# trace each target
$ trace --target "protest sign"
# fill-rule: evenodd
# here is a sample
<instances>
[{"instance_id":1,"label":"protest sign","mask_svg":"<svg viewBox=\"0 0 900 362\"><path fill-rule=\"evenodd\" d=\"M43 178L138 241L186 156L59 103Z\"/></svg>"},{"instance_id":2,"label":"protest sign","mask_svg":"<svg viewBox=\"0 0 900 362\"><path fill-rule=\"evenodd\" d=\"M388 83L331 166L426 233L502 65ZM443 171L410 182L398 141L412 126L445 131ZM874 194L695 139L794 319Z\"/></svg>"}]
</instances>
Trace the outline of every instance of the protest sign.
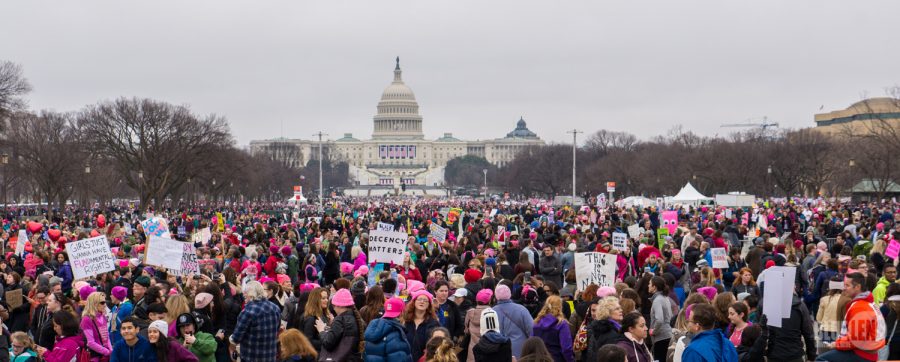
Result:
<instances>
[{"instance_id":1,"label":"protest sign","mask_svg":"<svg viewBox=\"0 0 900 362\"><path fill-rule=\"evenodd\" d=\"M633 225L628 226L627 230L629 237L630 237L635 240L639 240L641 234L639 225L635 224L631 224Z\"/></svg>"},{"instance_id":2,"label":"protest sign","mask_svg":"<svg viewBox=\"0 0 900 362\"><path fill-rule=\"evenodd\" d=\"M224 227L225 223L224 222L224 218L221 212L217 212L216 214L217 222L217 227L219 232L224 232Z\"/></svg>"},{"instance_id":3,"label":"protest sign","mask_svg":"<svg viewBox=\"0 0 900 362\"><path fill-rule=\"evenodd\" d=\"M669 230L665 228L661 227L657 230L657 238L659 249L662 250L664 245L666 241L666 237L669 236Z\"/></svg>"},{"instance_id":4,"label":"protest sign","mask_svg":"<svg viewBox=\"0 0 900 362\"><path fill-rule=\"evenodd\" d=\"M498 212L498 209L495 208L490 211L489 217L492 218L496 216Z\"/></svg>"},{"instance_id":5,"label":"protest sign","mask_svg":"<svg viewBox=\"0 0 900 362\"><path fill-rule=\"evenodd\" d=\"M202 243L202 236L200 232L196 232L191 235L191 242L196 244L197 243Z\"/></svg>"},{"instance_id":6,"label":"protest sign","mask_svg":"<svg viewBox=\"0 0 900 362\"><path fill-rule=\"evenodd\" d=\"M186 226L181 225L177 227L177 234L179 238L183 238L187 236Z\"/></svg>"},{"instance_id":7,"label":"protest sign","mask_svg":"<svg viewBox=\"0 0 900 362\"><path fill-rule=\"evenodd\" d=\"M626 251L628 247L627 244L627 236L625 233L615 232L612 235L612 244L615 249L622 251Z\"/></svg>"},{"instance_id":8,"label":"protest sign","mask_svg":"<svg viewBox=\"0 0 900 362\"><path fill-rule=\"evenodd\" d=\"M782 327L782 318L790 318L790 309L792 305L793 291L796 271L796 267L782 267L774 266L764 270L763 297L763 314L767 316L769 326Z\"/></svg>"},{"instance_id":9,"label":"protest sign","mask_svg":"<svg viewBox=\"0 0 900 362\"><path fill-rule=\"evenodd\" d=\"M899 253L900 255L900 242L893 240L892 239L885 251L885 256L889 257L893 259L897 259L898 255ZM17 245L17 250L18 248L18 243Z\"/></svg>"},{"instance_id":10,"label":"protest sign","mask_svg":"<svg viewBox=\"0 0 900 362\"><path fill-rule=\"evenodd\" d=\"M393 263L399 266L403 261L403 257L407 247L407 237L406 233L400 232L379 230L375 230L370 233L368 262L387 263Z\"/></svg>"},{"instance_id":11,"label":"protest sign","mask_svg":"<svg viewBox=\"0 0 900 362\"><path fill-rule=\"evenodd\" d=\"M430 232L435 241L442 242L446 240L447 231L448 230L434 223L431 223L430 228Z\"/></svg>"},{"instance_id":12,"label":"protest sign","mask_svg":"<svg viewBox=\"0 0 900 362\"><path fill-rule=\"evenodd\" d=\"M378 221L376 230L385 231L394 231L394 226L391 224L390 224L379 222Z\"/></svg>"},{"instance_id":13,"label":"protest sign","mask_svg":"<svg viewBox=\"0 0 900 362\"><path fill-rule=\"evenodd\" d=\"M728 268L727 256L725 248L711 248L710 250L712 261L712 268Z\"/></svg>"},{"instance_id":14,"label":"protest sign","mask_svg":"<svg viewBox=\"0 0 900 362\"><path fill-rule=\"evenodd\" d=\"M15 253L17 255L21 256L24 254L25 250L26 243L28 240L27 234L25 230L23 229L24 230L19 230L19 231L16 244Z\"/></svg>"},{"instance_id":15,"label":"protest sign","mask_svg":"<svg viewBox=\"0 0 900 362\"><path fill-rule=\"evenodd\" d=\"M378 276L384 269L384 264L376 263L369 271L367 276L368 282L369 287L375 286L380 281Z\"/></svg>"},{"instance_id":16,"label":"protest sign","mask_svg":"<svg viewBox=\"0 0 900 362\"><path fill-rule=\"evenodd\" d=\"M149 237L155 236L159 237L168 238L170 237L170 233L168 227L166 219L159 217L151 217L141 222L145 234Z\"/></svg>"},{"instance_id":17,"label":"protest sign","mask_svg":"<svg viewBox=\"0 0 900 362\"><path fill-rule=\"evenodd\" d=\"M212 236L211 231L209 227L207 227L200 230L201 237L201 241L204 245L205 244L210 240Z\"/></svg>"},{"instance_id":18,"label":"protest sign","mask_svg":"<svg viewBox=\"0 0 900 362\"><path fill-rule=\"evenodd\" d=\"M108 241L105 236L99 236L97 237L70 242L66 244L66 253L68 254L73 276L75 280L84 279L99 274L115 270L116 259L112 254Z\"/></svg>"},{"instance_id":19,"label":"protest sign","mask_svg":"<svg viewBox=\"0 0 900 362\"><path fill-rule=\"evenodd\" d=\"M183 274L194 273L199 272L199 266L193 244L160 237L151 237L147 244L144 263L148 265L153 265L179 271Z\"/></svg>"},{"instance_id":20,"label":"protest sign","mask_svg":"<svg viewBox=\"0 0 900 362\"><path fill-rule=\"evenodd\" d=\"M616 262L616 255L596 252L589 252L585 253L575 253L574 260L576 272L577 290L582 291L590 284L595 284L599 286L613 286L615 282Z\"/></svg>"},{"instance_id":21,"label":"protest sign","mask_svg":"<svg viewBox=\"0 0 900 362\"><path fill-rule=\"evenodd\" d=\"M23 304L23 299L22 288L5 292L4 299L8 305L9 310L13 310L19 307Z\"/></svg>"}]
</instances>

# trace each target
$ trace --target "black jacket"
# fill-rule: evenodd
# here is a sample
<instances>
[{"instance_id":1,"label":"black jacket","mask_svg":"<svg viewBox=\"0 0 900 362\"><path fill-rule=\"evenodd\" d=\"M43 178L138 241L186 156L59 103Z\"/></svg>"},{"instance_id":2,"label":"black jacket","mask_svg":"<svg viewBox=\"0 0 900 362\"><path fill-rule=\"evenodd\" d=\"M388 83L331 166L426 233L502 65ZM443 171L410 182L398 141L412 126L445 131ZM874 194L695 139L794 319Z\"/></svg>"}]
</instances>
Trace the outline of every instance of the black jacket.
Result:
<instances>
[{"instance_id":1,"label":"black jacket","mask_svg":"<svg viewBox=\"0 0 900 362\"><path fill-rule=\"evenodd\" d=\"M583 353L583 361L597 361L596 352L603 346L609 344L615 344L625 337L616 327L613 323L608 320L593 320L588 326L588 344L587 348Z\"/></svg>"},{"instance_id":2,"label":"black jacket","mask_svg":"<svg viewBox=\"0 0 900 362\"><path fill-rule=\"evenodd\" d=\"M428 319L417 326L413 321L407 321L404 326L408 342L411 348L413 361L418 361L423 355L430 334L433 329L440 326L439 322L435 319Z\"/></svg>"},{"instance_id":3,"label":"black jacket","mask_svg":"<svg viewBox=\"0 0 900 362\"><path fill-rule=\"evenodd\" d=\"M768 360L773 361L783 361L801 358L804 356L804 345L806 351L805 355L807 360L815 360L816 356L815 335L814 337L812 320L805 304L801 303L801 299L794 294L789 318L782 319L782 328L769 326L768 351Z\"/></svg>"},{"instance_id":4,"label":"black jacket","mask_svg":"<svg viewBox=\"0 0 900 362\"><path fill-rule=\"evenodd\" d=\"M317 317L308 315L304 315L302 319L302 327L301 331L307 338L315 350L321 351L322 347L322 343L321 336L316 327L316 323ZM326 324L328 322L323 320Z\"/></svg>"},{"instance_id":5,"label":"black jacket","mask_svg":"<svg viewBox=\"0 0 900 362\"><path fill-rule=\"evenodd\" d=\"M347 361L362 361L362 352L358 347L360 340L360 327L356 318L352 311L347 311L334 318L329 329L320 334L321 347L321 351L335 351L340 343L352 343L350 356L348 356Z\"/></svg>"},{"instance_id":6,"label":"black jacket","mask_svg":"<svg viewBox=\"0 0 900 362\"><path fill-rule=\"evenodd\" d=\"M766 346L768 342L768 332L767 327L763 326L760 335L751 347L747 347L742 344L736 348L740 362L755 362L764 360Z\"/></svg>"},{"instance_id":7,"label":"black jacket","mask_svg":"<svg viewBox=\"0 0 900 362\"><path fill-rule=\"evenodd\" d=\"M540 272L543 277L545 281L553 281L558 288L562 286L562 267L561 263L559 259L555 254L550 256L544 256L541 261L540 268Z\"/></svg>"},{"instance_id":8,"label":"black jacket","mask_svg":"<svg viewBox=\"0 0 900 362\"><path fill-rule=\"evenodd\" d=\"M490 331L482 336L477 344L473 348L473 354L476 362L512 362L511 340L501 334L494 331Z\"/></svg>"}]
</instances>

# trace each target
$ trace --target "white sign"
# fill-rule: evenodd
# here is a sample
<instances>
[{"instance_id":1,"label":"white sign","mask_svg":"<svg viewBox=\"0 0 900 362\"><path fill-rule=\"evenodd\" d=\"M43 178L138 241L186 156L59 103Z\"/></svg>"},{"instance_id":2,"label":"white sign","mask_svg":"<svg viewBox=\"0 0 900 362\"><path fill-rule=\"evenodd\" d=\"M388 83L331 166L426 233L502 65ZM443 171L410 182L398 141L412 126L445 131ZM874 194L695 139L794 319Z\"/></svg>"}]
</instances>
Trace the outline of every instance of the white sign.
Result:
<instances>
[{"instance_id":1,"label":"white sign","mask_svg":"<svg viewBox=\"0 0 900 362\"><path fill-rule=\"evenodd\" d=\"M21 256L24 254L26 241L28 241L27 232L23 229L19 231L16 245L15 254Z\"/></svg>"},{"instance_id":2,"label":"white sign","mask_svg":"<svg viewBox=\"0 0 900 362\"><path fill-rule=\"evenodd\" d=\"M165 238L169 238L171 236L169 230L167 222L165 218L159 217L151 217L141 222L141 224L145 234L149 237L156 236Z\"/></svg>"},{"instance_id":3,"label":"white sign","mask_svg":"<svg viewBox=\"0 0 900 362\"><path fill-rule=\"evenodd\" d=\"M795 279L796 267L782 267L774 266L764 270L763 297L763 312L767 317L769 325L781 328L783 318L789 318L794 285Z\"/></svg>"},{"instance_id":4,"label":"white sign","mask_svg":"<svg viewBox=\"0 0 900 362\"><path fill-rule=\"evenodd\" d=\"M625 233L615 232L612 235L612 245L616 250L625 251L628 249L627 242L627 236Z\"/></svg>"},{"instance_id":5,"label":"white sign","mask_svg":"<svg viewBox=\"0 0 900 362\"><path fill-rule=\"evenodd\" d=\"M492 218L496 216L498 212L498 209L495 208L490 211L489 217Z\"/></svg>"},{"instance_id":6,"label":"white sign","mask_svg":"<svg viewBox=\"0 0 900 362\"><path fill-rule=\"evenodd\" d=\"M201 235L201 242L204 244L208 243L212 236L211 231L212 230L208 227L201 229L200 233Z\"/></svg>"},{"instance_id":7,"label":"white sign","mask_svg":"<svg viewBox=\"0 0 900 362\"><path fill-rule=\"evenodd\" d=\"M100 236L66 243L65 247L68 255L74 279L77 280L112 271L115 269L116 259L112 253L108 242L105 236Z\"/></svg>"},{"instance_id":8,"label":"white sign","mask_svg":"<svg viewBox=\"0 0 900 362\"><path fill-rule=\"evenodd\" d=\"M378 221L376 230L383 231L394 231L394 226L391 224L390 224L379 222Z\"/></svg>"},{"instance_id":9,"label":"white sign","mask_svg":"<svg viewBox=\"0 0 900 362\"><path fill-rule=\"evenodd\" d=\"M402 232L375 230L371 232L368 245L368 257L369 262L386 263L392 263L398 265L402 264L404 254L407 248L407 234Z\"/></svg>"},{"instance_id":10,"label":"white sign","mask_svg":"<svg viewBox=\"0 0 900 362\"><path fill-rule=\"evenodd\" d=\"M435 223L431 223L430 227L430 231L431 235L434 239L435 240L439 242L443 242L446 240L447 230L448 229L443 228Z\"/></svg>"},{"instance_id":11,"label":"white sign","mask_svg":"<svg viewBox=\"0 0 900 362\"><path fill-rule=\"evenodd\" d=\"M604 194L599 194L597 197L597 206L600 207L605 207L606 205L606 195Z\"/></svg>"},{"instance_id":12,"label":"white sign","mask_svg":"<svg viewBox=\"0 0 900 362\"><path fill-rule=\"evenodd\" d=\"M193 244L155 236L150 238L145 255L145 264L150 265L161 266L173 270L177 270L184 274L199 272L199 266L197 260L196 253Z\"/></svg>"},{"instance_id":13,"label":"white sign","mask_svg":"<svg viewBox=\"0 0 900 362\"><path fill-rule=\"evenodd\" d=\"M616 255L596 252L588 252L586 253L575 253L574 260L576 272L577 290L582 291L590 284L595 284L601 287L606 286L612 287L615 283L616 261Z\"/></svg>"},{"instance_id":14,"label":"white sign","mask_svg":"<svg viewBox=\"0 0 900 362\"><path fill-rule=\"evenodd\" d=\"M640 233L640 228L638 224L633 224L627 227L627 229L629 237L630 237L635 240L640 240L641 232Z\"/></svg>"},{"instance_id":15,"label":"white sign","mask_svg":"<svg viewBox=\"0 0 900 362\"><path fill-rule=\"evenodd\" d=\"M713 264L712 267L715 268L728 268L727 255L725 248L711 248L710 251Z\"/></svg>"}]
</instances>

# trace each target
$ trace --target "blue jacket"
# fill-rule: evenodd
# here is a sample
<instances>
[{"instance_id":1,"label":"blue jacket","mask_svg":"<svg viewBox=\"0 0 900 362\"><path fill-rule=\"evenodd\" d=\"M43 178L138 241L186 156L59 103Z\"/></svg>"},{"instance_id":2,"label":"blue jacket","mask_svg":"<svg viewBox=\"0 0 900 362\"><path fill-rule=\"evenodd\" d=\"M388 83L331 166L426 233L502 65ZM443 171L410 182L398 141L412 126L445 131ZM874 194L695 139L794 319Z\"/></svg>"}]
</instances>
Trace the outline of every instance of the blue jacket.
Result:
<instances>
[{"instance_id":1,"label":"blue jacket","mask_svg":"<svg viewBox=\"0 0 900 362\"><path fill-rule=\"evenodd\" d=\"M141 336L137 336L138 340L134 346L128 346L124 340L121 340L114 345L110 358L110 362L157 362L157 356L155 351L148 340Z\"/></svg>"},{"instance_id":2,"label":"blue jacket","mask_svg":"<svg viewBox=\"0 0 900 362\"><path fill-rule=\"evenodd\" d=\"M122 339L120 331L120 325L124 320L132 315L134 306L130 300L126 300L119 305L113 308L114 320L109 325L110 330L109 333L111 344L114 345Z\"/></svg>"},{"instance_id":3,"label":"blue jacket","mask_svg":"<svg viewBox=\"0 0 900 362\"><path fill-rule=\"evenodd\" d=\"M407 339L404 327L395 319L378 318L373 320L367 327L364 335L365 341L365 361L370 362L412 362L411 348Z\"/></svg>"},{"instance_id":4,"label":"blue jacket","mask_svg":"<svg viewBox=\"0 0 900 362\"><path fill-rule=\"evenodd\" d=\"M510 300L503 300L498 302L493 308L498 316L500 327L500 332L511 340L512 353L516 358L520 357L522 347L526 340L533 335L533 320L528 310L521 305L514 303Z\"/></svg>"},{"instance_id":5,"label":"blue jacket","mask_svg":"<svg viewBox=\"0 0 900 362\"><path fill-rule=\"evenodd\" d=\"M696 334L682 354L682 362L738 362L738 357L737 352L734 346L719 329L713 329Z\"/></svg>"},{"instance_id":6,"label":"blue jacket","mask_svg":"<svg viewBox=\"0 0 900 362\"><path fill-rule=\"evenodd\" d=\"M62 289L64 293L68 293L72 290L73 275L70 264L67 261L60 265L55 275L56 276L62 279Z\"/></svg>"}]
</instances>

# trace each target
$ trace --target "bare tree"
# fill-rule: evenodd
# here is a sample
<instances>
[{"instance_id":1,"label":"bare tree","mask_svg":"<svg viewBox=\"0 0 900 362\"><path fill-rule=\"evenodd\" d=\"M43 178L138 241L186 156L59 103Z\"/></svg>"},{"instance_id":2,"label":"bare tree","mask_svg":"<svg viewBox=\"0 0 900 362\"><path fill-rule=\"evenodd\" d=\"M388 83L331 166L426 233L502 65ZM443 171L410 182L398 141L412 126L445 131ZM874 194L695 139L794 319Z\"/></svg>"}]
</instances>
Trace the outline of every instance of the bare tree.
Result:
<instances>
[{"instance_id":1,"label":"bare tree","mask_svg":"<svg viewBox=\"0 0 900 362\"><path fill-rule=\"evenodd\" d=\"M848 155L854 160L853 164L854 170L862 178L870 181L878 199L883 198L891 184L900 178L900 157L897 157L897 148L900 143L900 123L895 116L886 115L882 109L876 109L876 104L884 103L893 110L900 109L900 87L895 87L888 90L888 98L867 99L854 105L868 118L843 125L838 134L848 141Z\"/></svg>"},{"instance_id":2,"label":"bare tree","mask_svg":"<svg viewBox=\"0 0 900 362\"><path fill-rule=\"evenodd\" d=\"M0 61L0 120L9 116L12 112L25 110L28 107L26 101L20 97L32 90L31 86L28 82L20 65L7 61Z\"/></svg>"}]
</instances>

